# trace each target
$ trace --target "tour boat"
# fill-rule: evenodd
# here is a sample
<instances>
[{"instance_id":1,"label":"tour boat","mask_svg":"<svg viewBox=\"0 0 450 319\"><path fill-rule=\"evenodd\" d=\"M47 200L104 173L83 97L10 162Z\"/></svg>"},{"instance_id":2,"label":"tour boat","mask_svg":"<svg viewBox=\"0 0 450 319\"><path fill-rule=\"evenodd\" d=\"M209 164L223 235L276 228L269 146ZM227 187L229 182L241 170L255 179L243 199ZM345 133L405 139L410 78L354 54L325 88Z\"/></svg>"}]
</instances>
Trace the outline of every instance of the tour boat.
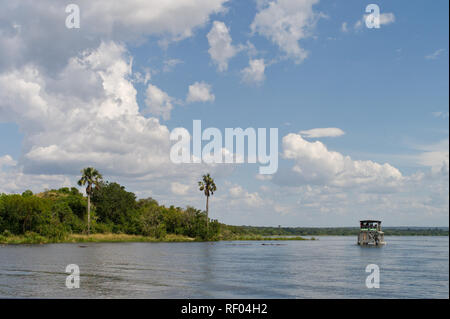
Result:
<instances>
[{"instance_id":1,"label":"tour boat","mask_svg":"<svg viewBox=\"0 0 450 319\"><path fill-rule=\"evenodd\" d=\"M384 240L384 233L381 229L381 221L377 220L361 220L360 223L360 232L359 232L357 244L361 246L382 246L387 244Z\"/></svg>"}]
</instances>

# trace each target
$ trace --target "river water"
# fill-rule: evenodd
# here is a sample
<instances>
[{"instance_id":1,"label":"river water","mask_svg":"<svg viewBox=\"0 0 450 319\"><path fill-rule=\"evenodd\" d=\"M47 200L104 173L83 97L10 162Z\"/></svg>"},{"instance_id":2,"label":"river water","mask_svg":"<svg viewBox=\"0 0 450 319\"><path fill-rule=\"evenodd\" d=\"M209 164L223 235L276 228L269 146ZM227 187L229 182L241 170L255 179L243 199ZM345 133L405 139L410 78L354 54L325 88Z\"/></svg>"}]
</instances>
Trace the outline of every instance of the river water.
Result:
<instances>
[{"instance_id":1,"label":"river water","mask_svg":"<svg viewBox=\"0 0 450 319\"><path fill-rule=\"evenodd\" d=\"M5 298L206 298L449 298L449 237L386 237L387 246L380 248L363 248L356 245L356 237L347 237L321 237L315 241L251 241L200 243L103 243L0 246L0 297ZM67 289L65 268L69 264L77 264L80 270L80 287L76 289ZM380 271L380 287L370 289L366 287L366 278L371 274L365 271L368 264L377 264Z\"/></svg>"}]
</instances>

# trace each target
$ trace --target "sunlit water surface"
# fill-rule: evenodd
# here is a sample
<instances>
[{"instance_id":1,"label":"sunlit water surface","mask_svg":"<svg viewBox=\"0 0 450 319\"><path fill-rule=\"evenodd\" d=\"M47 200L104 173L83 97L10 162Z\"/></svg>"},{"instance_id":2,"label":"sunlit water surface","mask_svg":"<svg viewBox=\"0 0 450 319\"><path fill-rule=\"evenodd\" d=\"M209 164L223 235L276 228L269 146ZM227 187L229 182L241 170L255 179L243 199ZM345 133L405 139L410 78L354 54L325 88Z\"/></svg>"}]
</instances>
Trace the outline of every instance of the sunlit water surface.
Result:
<instances>
[{"instance_id":1,"label":"sunlit water surface","mask_svg":"<svg viewBox=\"0 0 450 319\"><path fill-rule=\"evenodd\" d=\"M387 246L380 248L363 248L356 245L356 237L319 237L317 241L222 242L206 243L101 243L0 246L0 297L7 298L185 298L449 298L449 237L386 237ZM81 273L79 289L67 289L65 283L68 275L65 271L67 264L78 264ZM365 280L369 274L365 272L367 264L378 264L380 271L380 288L367 289Z\"/></svg>"}]
</instances>

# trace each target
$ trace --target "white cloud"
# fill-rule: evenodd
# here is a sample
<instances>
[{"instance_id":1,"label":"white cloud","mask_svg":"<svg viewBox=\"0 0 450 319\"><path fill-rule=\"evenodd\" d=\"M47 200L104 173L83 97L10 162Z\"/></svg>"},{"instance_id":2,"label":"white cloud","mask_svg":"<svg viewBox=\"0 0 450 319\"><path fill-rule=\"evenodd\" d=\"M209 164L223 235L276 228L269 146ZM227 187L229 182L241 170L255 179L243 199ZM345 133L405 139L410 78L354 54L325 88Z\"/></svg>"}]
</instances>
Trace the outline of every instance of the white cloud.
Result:
<instances>
[{"instance_id":1,"label":"white cloud","mask_svg":"<svg viewBox=\"0 0 450 319\"><path fill-rule=\"evenodd\" d=\"M9 155L0 156L0 193L20 193L28 189L36 192L40 192L46 189L56 188L66 186L73 186L75 182L70 180L67 176L59 175L31 174L24 174L22 168L18 166L18 162Z\"/></svg>"},{"instance_id":2,"label":"white cloud","mask_svg":"<svg viewBox=\"0 0 450 319\"><path fill-rule=\"evenodd\" d=\"M341 31L344 32L348 32L348 26L347 22L343 22L341 26Z\"/></svg>"},{"instance_id":3,"label":"white cloud","mask_svg":"<svg viewBox=\"0 0 450 319\"><path fill-rule=\"evenodd\" d=\"M258 180L263 181L268 181L272 180L273 176L271 175L266 175L258 174L254 177Z\"/></svg>"},{"instance_id":4,"label":"white cloud","mask_svg":"<svg viewBox=\"0 0 450 319\"><path fill-rule=\"evenodd\" d=\"M251 193L244 189L239 185L234 185L229 188L229 193L231 198L230 200L230 204L232 205L236 205L238 206L244 204L249 207L259 207L265 204L264 203L258 192L255 192Z\"/></svg>"},{"instance_id":5,"label":"white cloud","mask_svg":"<svg viewBox=\"0 0 450 319\"><path fill-rule=\"evenodd\" d=\"M392 13L383 13L381 14L380 15L380 25L387 25L395 22L395 15Z\"/></svg>"},{"instance_id":6,"label":"white cloud","mask_svg":"<svg viewBox=\"0 0 450 319\"><path fill-rule=\"evenodd\" d=\"M151 78L151 74L150 70L147 69L143 75L141 72L136 72L133 74L134 78L133 81L136 83L141 83L145 85L149 82Z\"/></svg>"},{"instance_id":7,"label":"white cloud","mask_svg":"<svg viewBox=\"0 0 450 319\"><path fill-rule=\"evenodd\" d=\"M63 187L74 187L76 181L69 178L63 175L58 175L50 174L52 175L40 174L26 174L18 167L8 171L2 171L0 166L0 193L21 193L26 190L31 190L36 193L44 191L46 189L51 189Z\"/></svg>"},{"instance_id":8,"label":"white cloud","mask_svg":"<svg viewBox=\"0 0 450 319\"><path fill-rule=\"evenodd\" d=\"M148 0L130 0L126 2L113 3L108 0L103 0L95 1L95 4L90 1L83 0L78 3L83 10L84 26L93 23L92 28L107 33L125 28L129 32L136 32L144 34L169 34L176 38L181 38L188 37L192 35L193 28L207 23L211 14L220 12L224 10L223 4L227 1L221 0L182 0L170 1Z\"/></svg>"},{"instance_id":9,"label":"white cloud","mask_svg":"<svg viewBox=\"0 0 450 319\"><path fill-rule=\"evenodd\" d=\"M394 187L398 185L402 182L403 177L399 170L387 163L382 165L371 161L366 161L352 160L349 156L345 156L337 152L329 151L325 145L319 141L313 142L309 142L305 140L299 134L289 134L283 137L283 154L284 158L294 160L295 164L292 170L295 174L292 178L297 179L298 183L329 185L336 187L353 187L357 186L380 187Z\"/></svg>"},{"instance_id":10,"label":"white cloud","mask_svg":"<svg viewBox=\"0 0 450 319\"><path fill-rule=\"evenodd\" d=\"M174 182L172 183L171 184L171 189L172 193L176 194L177 195L186 195L191 187L188 185L183 184L178 182Z\"/></svg>"},{"instance_id":11,"label":"white cloud","mask_svg":"<svg viewBox=\"0 0 450 319\"><path fill-rule=\"evenodd\" d=\"M238 49L231 44L232 40L229 31L227 27L224 22L218 21L214 21L213 25L211 29L207 35L209 46L209 54L220 72L228 70L228 60L235 56L238 51Z\"/></svg>"},{"instance_id":12,"label":"white cloud","mask_svg":"<svg viewBox=\"0 0 450 319\"><path fill-rule=\"evenodd\" d=\"M208 84L204 82L195 82L195 83L189 86L189 89L188 94L186 100L188 103L197 102L212 102L215 100L215 96L211 92L211 85Z\"/></svg>"},{"instance_id":13,"label":"white cloud","mask_svg":"<svg viewBox=\"0 0 450 319\"><path fill-rule=\"evenodd\" d=\"M0 73L0 117L2 121L16 122L24 136L23 145L24 152L19 162L24 174L60 174L76 175L84 166L95 166L106 175L119 176L138 176L143 180L166 177L169 181L173 176L184 177L199 174L204 166L175 165L171 163L169 157L171 144L169 138L169 129L153 117L147 118L140 114L136 98L137 93L132 83L130 59L124 47L113 42L102 43L96 50L88 50L78 57L72 58L61 72L53 77L47 76L31 64L15 71ZM152 103L161 102L157 105L166 106L168 98L157 90L151 90ZM160 109L162 114L168 107Z\"/></svg>"},{"instance_id":14,"label":"white cloud","mask_svg":"<svg viewBox=\"0 0 450 319\"><path fill-rule=\"evenodd\" d=\"M172 71L175 66L183 63L183 61L179 59L168 59L164 61L163 72L168 72Z\"/></svg>"},{"instance_id":15,"label":"white cloud","mask_svg":"<svg viewBox=\"0 0 450 319\"><path fill-rule=\"evenodd\" d=\"M0 19L3 28L0 34L0 68L19 67L28 62L33 62L46 67L54 71L64 66L68 59L80 50L97 47L104 38L115 41L139 44L145 41L148 36L159 36L161 45L192 36L196 28L206 25L209 21L210 15L226 11L224 4L229 0L135 0L121 1L99 0L79 0L75 3L80 7L81 23L81 28L75 30L66 28L64 23L67 15L65 9L68 3L61 1L46 0L34 1L16 1L0 0ZM36 50L37 46L46 50Z\"/></svg>"},{"instance_id":16,"label":"white cloud","mask_svg":"<svg viewBox=\"0 0 450 319\"><path fill-rule=\"evenodd\" d=\"M434 52L430 54L425 56L425 59L430 60L434 60L438 58L444 51L445 53L445 50L443 49L439 49Z\"/></svg>"},{"instance_id":17,"label":"white cloud","mask_svg":"<svg viewBox=\"0 0 450 319\"><path fill-rule=\"evenodd\" d=\"M264 59L251 59L249 62L249 66L245 68L241 71L242 79L242 81L248 84L253 84L258 85L262 83L265 79L265 74L264 74L266 66L265 67Z\"/></svg>"},{"instance_id":18,"label":"white cloud","mask_svg":"<svg viewBox=\"0 0 450 319\"><path fill-rule=\"evenodd\" d=\"M448 170L448 166L449 152L447 151L431 151L429 152L425 152L417 156L418 164L426 166L431 167L433 172L435 172L445 170L449 171ZM447 165L447 169L445 169L444 165Z\"/></svg>"},{"instance_id":19,"label":"white cloud","mask_svg":"<svg viewBox=\"0 0 450 319\"><path fill-rule=\"evenodd\" d=\"M417 164L425 166L430 167L433 173L442 172L447 172L448 176L449 151L449 140L448 138L438 142L425 145L416 145L413 147L417 150L421 151L420 155L414 156Z\"/></svg>"},{"instance_id":20,"label":"white cloud","mask_svg":"<svg viewBox=\"0 0 450 319\"><path fill-rule=\"evenodd\" d=\"M300 131L300 134L308 138L312 138L331 137L338 137L344 135L345 133L344 131L338 128L317 128L313 129Z\"/></svg>"},{"instance_id":21,"label":"white cloud","mask_svg":"<svg viewBox=\"0 0 450 319\"><path fill-rule=\"evenodd\" d=\"M256 15L251 25L251 30L267 38L277 45L288 57L293 59L297 63L301 63L309 54L299 45L299 41L306 38L311 35L311 31L315 25L318 19L321 15L313 11L313 6L319 2L318 0L277 0L275 1L264 1L259 4L259 11Z\"/></svg>"},{"instance_id":22,"label":"white cloud","mask_svg":"<svg viewBox=\"0 0 450 319\"><path fill-rule=\"evenodd\" d=\"M447 111L448 112L444 112L438 111L440 112L432 112L432 114L434 117L446 119L449 118L449 112Z\"/></svg>"},{"instance_id":23,"label":"white cloud","mask_svg":"<svg viewBox=\"0 0 450 319\"><path fill-rule=\"evenodd\" d=\"M202 164L194 165L184 164L176 165L171 162L169 156L172 143L169 138L169 129L153 117L144 117L139 111L137 92L133 84L146 79L133 74L132 59L124 46L113 42L104 42L94 49L89 49L73 57L56 73L47 73L43 67L30 62L15 70L0 71L0 122L15 122L23 134L22 148L23 152L17 162L9 156L1 156L0 181L0 192L21 192L28 188L38 192L43 189L75 185L77 176L83 167L93 166L100 170L106 179L120 182L140 196L153 196L163 203L198 206L198 202L184 195L173 198L172 183L183 180L183 185L194 185L204 172L208 171L215 177L227 176L233 171L233 165L219 166ZM149 85L148 101L152 111L166 117L170 116L170 105L179 103L157 87ZM176 191L184 193L185 187L178 187Z\"/></svg>"},{"instance_id":24,"label":"white cloud","mask_svg":"<svg viewBox=\"0 0 450 319\"><path fill-rule=\"evenodd\" d=\"M449 176L449 155L448 152L446 156L445 156L443 161L442 164L440 172L444 175Z\"/></svg>"},{"instance_id":25,"label":"white cloud","mask_svg":"<svg viewBox=\"0 0 450 319\"><path fill-rule=\"evenodd\" d=\"M18 163L9 155L5 155L0 157L0 169L5 166L14 166Z\"/></svg>"},{"instance_id":26,"label":"white cloud","mask_svg":"<svg viewBox=\"0 0 450 319\"><path fill-rule=\"evenodd\" d=\"M381 13L379 17L379 22L380 26L384 25L388 25L394 23L395 21L395 15L392 13ZM366 24L366 18L370 15L366 14L362 16L362 18L355 23L354 28L356 29L360 29L364 26L365 28Z\"/></svg>"},{"instance_id":27,"label":"white cloud","mask_svg":"<svg viewBox=\"0 0 450 319\"><path fill-rule=\"evenodd\" d=\"M151 114L157 116L162 116L163 119L166 120L170 119L170 114L173 107L173 103L174 99L168 95L168 94L157 87L155 85L149 84L146 91L146 97L145 102L147 107L147 111Z\"/></svg>"}]
</instances>

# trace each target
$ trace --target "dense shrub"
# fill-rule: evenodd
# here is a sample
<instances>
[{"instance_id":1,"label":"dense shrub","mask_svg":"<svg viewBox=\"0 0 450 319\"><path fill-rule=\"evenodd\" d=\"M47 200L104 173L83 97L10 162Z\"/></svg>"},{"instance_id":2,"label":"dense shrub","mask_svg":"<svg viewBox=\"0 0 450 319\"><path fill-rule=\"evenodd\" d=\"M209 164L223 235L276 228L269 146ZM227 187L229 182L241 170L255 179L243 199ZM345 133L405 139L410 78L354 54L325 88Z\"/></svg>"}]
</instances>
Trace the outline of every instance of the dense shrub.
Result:
<instances>
[{"instance_id":1,"label":"dense shrub","mask_svg":"<svg viewBox=\"0 0 450 319\"><path fill-rule=\"evenodd\" d=\"M117 183L102 183L93 190L92 201L96 208L96 214L98 217L99 222L104 222L109 223L111 222L116 225L125 225L136 206L136 198L135 194L126 191L125 188Z\"/></svg>"},{"instance_id":2,"label":"dense shrub","mask_svg":"<svg viewBox=\"0 0 450 319\"><path fill-rule=\"evenodd\" d=\"M117 183L102 183L92 193L91 228L92 233L119 233L149 236L157 238L163 238L168 234L177 234L199 239L218 239L221 226L217 221L210 222L208 230L206 229L206 213L189 206L185 209L173 206L169 207L159 205L157 201L151 198L136 200L136 196ZM86 232L87 216L86 217L87 199L75 188L63 188L56 190L51 190L34 195L31 191L26 191L21 195L0 195L0 235L5 238L12 235L23 235L30 239L39 241L41 238L60 239L68 234L75 233L81 234Z\"/></svg>"}]
</instances>

